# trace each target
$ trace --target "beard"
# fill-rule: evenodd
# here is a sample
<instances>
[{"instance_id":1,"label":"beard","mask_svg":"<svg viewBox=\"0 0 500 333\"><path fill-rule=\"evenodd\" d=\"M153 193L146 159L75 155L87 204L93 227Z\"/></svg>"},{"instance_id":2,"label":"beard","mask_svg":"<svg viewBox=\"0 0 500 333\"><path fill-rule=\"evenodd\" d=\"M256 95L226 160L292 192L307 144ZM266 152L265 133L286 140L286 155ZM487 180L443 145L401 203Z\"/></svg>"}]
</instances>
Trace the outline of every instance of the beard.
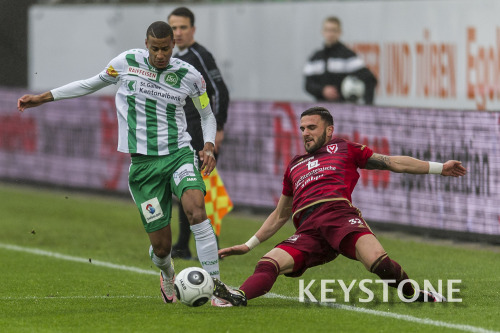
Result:
<instances>
[{"instance_id":1,"label":"beard","mask_svg":"<svg viewBox=\"0 0 500 333\"><path fill-rule=\"evenodd\" d=\"M304 144L304 145L306 152L311 154L313 153L323 146L326 142L326 130L325 130L322 136L320 136L316 142L311 146L307 147L305 143Z\"/></svg>"}]
</instances>

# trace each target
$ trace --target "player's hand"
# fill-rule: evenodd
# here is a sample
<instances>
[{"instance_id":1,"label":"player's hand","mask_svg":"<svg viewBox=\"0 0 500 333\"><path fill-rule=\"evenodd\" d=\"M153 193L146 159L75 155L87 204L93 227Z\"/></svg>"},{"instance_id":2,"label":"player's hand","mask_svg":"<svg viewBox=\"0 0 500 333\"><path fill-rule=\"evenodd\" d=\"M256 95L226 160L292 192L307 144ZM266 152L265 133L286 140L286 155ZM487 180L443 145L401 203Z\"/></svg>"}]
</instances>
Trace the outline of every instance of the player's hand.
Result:
<instances>
[{"instance_id":1,"label":"player's hand","mask_svg":"<svg viewBox=\"0 0 500 333\"><path fill-rule=\"evenodd\" d=\"M334 101L339 99L340 97L340 95L336 87L332 85L328 85L323 88L322 93L324 98L329 101Z\"/></svg>"},{"instance_id":2,"label":"player's hand","mask_svg":"<svg viewBox=\"0 0 500 333\"><path fill-rule=\"evenodd\" d=\"M242 245L237 245L227 248L220 249L218 252L219 258L222 258L227 257L233 255L240 255L248 253L250 250L248 246L244 244L240 244Z\"/></svg>"},{"instance_id":3,"label":"player's hand","mask_svg":"<svg viewBox=\"0 0 500 333\"><path fill-rule=\"evenodd\" d=\"M203 175L206 176L210 175L210 174L214 169L216 165L216 162L214 154L214 146L213 144L209 142L210 143L206 143L202 151L199 152L199 156L202 163L201 170L203 171Z\"/></svg>"},{"instance_id":4,"label":"player's hand","mask_svg":"<svg viewBox=\"0 0 500 333\"><path fill-rule=\"evenodd\" d=\"M47 102L52 101L53 101L53 97L50 91L39 95L33 95L29 94L25 95L18 99L17 103L17 107L20 112L23 112L26 108L36 107Z\"/></svg>"},{"instance_id":5,"label":"player's hand","mask_svg":"<svg viewBox=\"0 0 500 333\"><path fill-rule=\"evenodd\" d=\"M465 167L463 167L460 161L453 160L449 160L443 164L443 169L441 173L441 175L446 176L458 177L463 176L465 175L467 171Z\"/></svg>"}]
</instances>

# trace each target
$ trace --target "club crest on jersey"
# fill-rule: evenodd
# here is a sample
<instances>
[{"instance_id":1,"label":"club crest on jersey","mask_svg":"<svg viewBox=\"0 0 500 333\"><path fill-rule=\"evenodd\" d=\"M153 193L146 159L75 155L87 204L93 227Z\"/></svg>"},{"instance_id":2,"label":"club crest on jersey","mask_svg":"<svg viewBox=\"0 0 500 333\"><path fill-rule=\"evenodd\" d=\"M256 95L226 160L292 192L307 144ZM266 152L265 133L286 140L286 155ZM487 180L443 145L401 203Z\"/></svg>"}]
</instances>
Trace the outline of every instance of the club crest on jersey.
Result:
<instances>
[{"instance_id":1,"label":"club crest on jersey","mask_svg":"<svg viewBox=\"0 0 500 333\"><path fill-rule=\"evenodd\" d=\"M165 82L170 85L174 85L177 84L178 80L179 80L177 75L174 73L168 73L165 77Z\"/></svg>"},{"instance_id":2,"label":"club crest on jersey","mask_svg":"<svg viewBox=\"0 0 500 333\"><path fill-rule=\"evenodd\" d=\"M332 144L327 146L327 151L331 154L336 153L338 149L338 148L337 144Z\"/></svg>"}]
</instances>

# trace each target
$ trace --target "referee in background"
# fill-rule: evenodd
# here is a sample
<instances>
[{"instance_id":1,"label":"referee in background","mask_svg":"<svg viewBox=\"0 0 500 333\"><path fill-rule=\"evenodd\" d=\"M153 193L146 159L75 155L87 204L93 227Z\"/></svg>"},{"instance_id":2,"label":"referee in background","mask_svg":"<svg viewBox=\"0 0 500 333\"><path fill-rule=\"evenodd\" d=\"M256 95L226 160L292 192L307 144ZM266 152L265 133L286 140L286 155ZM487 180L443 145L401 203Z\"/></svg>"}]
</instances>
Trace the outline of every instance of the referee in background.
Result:
<instances>
[{"instance_id":1,"label":"referee in background","mask_svg":"<svg viewBox=\"0 0 500 333\"><path fill-rule=\"evenodd\" d=\"M227 115L229 102L229 93L226 85L211 53L204 47L194 40L194 35L196 30L194 13L186 7L178 7L169 14L168 19L168 23L173 28L175 43L179 51L173 57L178 58L187 62L196 68L204 77L207 85L206 90L211 102L211 106L217 122L217 129L215 143L215 152L216 158L223 140L224 134L224 125L227 119ZM202 150L204 144L200 116L193 103L190 99L187 99L184 108L186 114L187 124L187 130L192 138L191 144L197 153ZM178 239L172 250L172 258L192 259L191 253L189 249L189 240L191 233L189 222L180 202L179 205L179 222L180 230Z\"/></svg>"}]
</instances>

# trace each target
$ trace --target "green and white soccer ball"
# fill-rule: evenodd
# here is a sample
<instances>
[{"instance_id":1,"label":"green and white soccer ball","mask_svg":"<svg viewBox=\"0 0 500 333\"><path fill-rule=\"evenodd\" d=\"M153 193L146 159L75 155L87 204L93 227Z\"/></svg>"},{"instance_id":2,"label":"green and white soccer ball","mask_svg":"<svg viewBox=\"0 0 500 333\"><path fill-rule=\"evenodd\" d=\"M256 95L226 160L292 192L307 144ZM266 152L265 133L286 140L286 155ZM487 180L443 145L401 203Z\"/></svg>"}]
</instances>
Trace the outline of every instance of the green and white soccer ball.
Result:
<instances>
[{"instance_id":1,"label":"green and white soccer ball","mask_svg":"<svg viewBox=\"0 0 500 333\"><path fill-rule=\"evenodd\" d=\"M177 298L180 302L188 306L197 307L202 305L209 301L213 295L214 283L208 272L201 268L197 267L190 267L183 270L176 276L175 283L175 290Z\"/></svg>"}]
</instances>

